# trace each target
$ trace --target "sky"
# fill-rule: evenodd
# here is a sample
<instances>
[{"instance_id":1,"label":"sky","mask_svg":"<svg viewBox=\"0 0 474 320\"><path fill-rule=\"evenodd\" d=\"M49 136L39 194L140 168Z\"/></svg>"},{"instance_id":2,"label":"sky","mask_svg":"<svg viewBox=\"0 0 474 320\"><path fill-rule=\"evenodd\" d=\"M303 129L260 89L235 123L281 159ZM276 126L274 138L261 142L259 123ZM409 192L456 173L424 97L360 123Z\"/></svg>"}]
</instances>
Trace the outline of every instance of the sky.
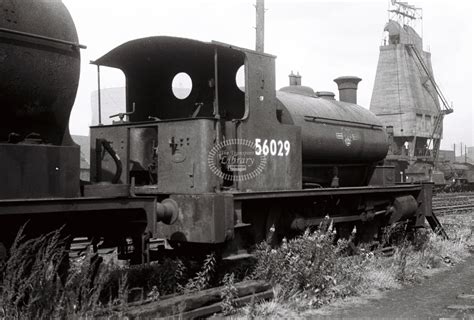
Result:
<instances>
[{"instance_id":1,"label":"sky","mask_svg":"<svg viewBox=\"0 0 474 320\"><path fill-rule=\"evenodd\" d=\"M354 75L363 79L358 89L358 104L369 108L384 25L388 20L388 0L265 0L265 52L276 55L276 89L288 85L288 74L292 71L302 74L302 84L312 87L316 91L338 91L333 79L345 75ZM70 126L72 134L87 135L91 119L91 92L97 89L96 67L88 64L119 45L135 38L159 35L174 36L206 41L215 40L251 49L255 48L255 0L133 0L63 0L75 22L81 44L87 45L87 49L82 50L81 77L76 101L71 115ZM473 27L472 22L474 6L470 0L443 1L437 0L417 0L408 2L424 9L422 25L424 44L424 49L431 52L435 79L446 97L454 105L454 113L445 118L442 149L452 149L454 144L474 145L473 77L472 50ZM101 69L101 88L124 86L123 74L112 70Z\"/></svg>"}]
</instances>

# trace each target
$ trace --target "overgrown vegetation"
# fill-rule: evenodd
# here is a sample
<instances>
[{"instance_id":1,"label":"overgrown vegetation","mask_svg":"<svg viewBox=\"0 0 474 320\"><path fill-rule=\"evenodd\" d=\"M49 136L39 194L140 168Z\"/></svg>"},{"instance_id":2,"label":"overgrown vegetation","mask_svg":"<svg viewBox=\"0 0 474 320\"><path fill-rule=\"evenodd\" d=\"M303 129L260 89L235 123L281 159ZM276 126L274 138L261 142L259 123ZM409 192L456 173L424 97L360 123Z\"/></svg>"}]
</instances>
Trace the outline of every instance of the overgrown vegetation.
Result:
<instances>
[{"instance_id":1,"label":"overgrown vegetation","mask_svg":"<svg viewBox=\"0 0 474 320\"><path fill-rule=\"evenodd\" d=\"M60 237L60 230L42 236L38 238L25 240L21 229L10 250L10 257L3 266L1 271L0 304L0 318L11 319L41 319L66 318L72 315L79 317L89 317L100 307L99 297L105 281L106 268L100 266L97 257L92 257L79 264L71 266L71 271L67 275L66 270L69 262L64 242Z\"/></svg>"},{"instance_id":2,"label":"overgrown vegetation","mask_svg":"<svg viewBox=\"0 0 474 320\"><path fill-rule=\"evenodd\" d=\"M216 283L216 256L213 252L205 258L204 263L168 258L142 266L120 267L112 263L104 264L100 256L91 252L78 259L71 260L66 249L66 241L62 239L60 230L32 239L26 239L21 228L10 250L10 257L0 268L0 319L49 319L92 318L96 316L120 316L124 306L131 301L157 300L164 295L202 290Z\"/></svg>"},{"instance_id":3,"label":"overgrown vegetation","mask_svg":"<svg viewBox=\"0 0 474 320\"><path fill-rule=\"evenodd\" d=\"M394 228L387 228L384 240L395 245L391 256L385 256L382 250L368 250L367 248L375 249L373 245L359 246L358 254L346 255L348 245L348 241L338 241L334 246L334 237L331 230L320 229L313 232L306 231L301 237L284 242L281 247L274 249L264 243L260 245L257 251L258 261L254 274L254 278L269 280L275 287L275 297L273 301L254 304L243 309L239 315L246 317L267 318L291 318L311 313L313 308L350 296L361 295L377 291L391 289L418 282L431 270L449 266L461 261L469 255L469 247L474 245L472 213L467 218L456 217L446 224L450 240L444 240L428 230L422 230L410 235L404 227L399 225Z\"/></svg>"},{"instance_id":4,"label":"overgrown vegetation","mask_svg":"<svg viewBox=\"0 0 474 320\"><path fill-rule=\"evenodd\" d=\"M201 290L217 285L223 285L221 306L224 314L238 314L250 318L291 318L328 303L346 297L395 288L418 281L430 270L446 267L461 261L469 254L468 247L474 245L472 214L440 218L451 238L448 242L428 231L418 231L409 243L404 225L386 229L385 243L395 244L392 255L388 257L374 244L358 246L355 255L351 239L335 241L335 235L329 223L314 231L307 230L302 236L289 240L284 240L280 247L275 248L265 242L259 245L256 251L256 262L238 266L224 275L220 273L221 262L216 253L211 253L202 261L165 258L144 266L124 267L101 263L102 258L91 252L77 260L69 260L65 242L60 236L61 230L33 239L26 239L20 231L10 250L10 257L0 269L0 319L48 319L91 318L95 316L120 316L124 306L131 301L156 301L167 295ZM263 303L254 300L240 312L233 303L237 297L234 284L245 277L266 280L273 284L275 300Z\"/></svg>"},{"instance_id":5,"label":"overgrown vegetation","mask_svg":"<svg viewBox=\"0 0 474 320\"><path fill-rule=\"evenodd\" d=\"M340 240L334 245L334 234L331 226L327 229L323 228L312 232L308 230L300 237L286 241L285 239L280 247L275 249L266 243L259 244L256 252L257 264L252 278L270 281L274 286L279 285L279 296L285 300L296 295L302 295L309 300L309 305L314 307L336 297L341 297L352 294L356 286L361 280L359 276L364 263L362 257L351 257L347 255L348 240Z\"/></svg>"},{"instance_id":6,"label":"overgrown vegetation","mask_svg":"<svg viewBox=\"0 0 474 320\"><path fill-rule=\"evenodd\" d=\"M230 274L225 274L225 275L222 281L223 289L221 293L222 302L221 303L222 312L225 316L233 313L236 311L235 300L237 297L237 290L235 286L234 287L235 279L234 272Z\"/></svg>"},{"instance_id":7,"label":"overgrown vegetation","mask_svg":"<svg viewBox=\"0 0 474 320\"><path fill-rule=\"evenodd\" d=\"M215 253L210 253L206 258L200 271L191 279L188 282L181 291L187 292L198 291L203 290L209 287L211 282L212 278L216 271L216 257Z\"/></svg>"}]
</instances>

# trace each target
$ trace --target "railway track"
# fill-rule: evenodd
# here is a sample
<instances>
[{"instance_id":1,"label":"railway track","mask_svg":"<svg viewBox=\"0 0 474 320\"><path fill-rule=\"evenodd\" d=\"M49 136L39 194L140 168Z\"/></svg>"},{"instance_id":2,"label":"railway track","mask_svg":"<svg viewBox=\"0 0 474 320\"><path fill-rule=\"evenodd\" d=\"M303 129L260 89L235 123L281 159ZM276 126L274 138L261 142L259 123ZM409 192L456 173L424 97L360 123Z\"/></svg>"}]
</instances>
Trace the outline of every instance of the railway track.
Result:
<instances>
[{"instance_id":1,"label":"railway track","mask_svg":"<svg viewBox=\"0 0 474 320\"><path fill-rule=\"evenodd\" d=\"M459 213L474 210L474 192L461 192L459 193L442 193L436 194L433 198L432 206L433 210L437 215L449 213Z\"/></svg>"},{"instance_id":2,"label":"railway track","mask_svg":"<svg viewBox=\"0 0 474 320\"><path fill-rule=\"evenodd\" d=\"M123 313L129 318L137 319L148 318L182 318L186 319L195 318L201 318L222 313L223 309L223 298L221 295L225 287L217 287L181 295L173 295L168 297L164 297L157 301L149 301L142 303L137 303L130 305ZM236 307L240 307L253 301L254 303L273 298L273 290L267 282L250 280L237 283L234 285L235 291L232 301L232 305Z\"/></svg>"}]
</instances>

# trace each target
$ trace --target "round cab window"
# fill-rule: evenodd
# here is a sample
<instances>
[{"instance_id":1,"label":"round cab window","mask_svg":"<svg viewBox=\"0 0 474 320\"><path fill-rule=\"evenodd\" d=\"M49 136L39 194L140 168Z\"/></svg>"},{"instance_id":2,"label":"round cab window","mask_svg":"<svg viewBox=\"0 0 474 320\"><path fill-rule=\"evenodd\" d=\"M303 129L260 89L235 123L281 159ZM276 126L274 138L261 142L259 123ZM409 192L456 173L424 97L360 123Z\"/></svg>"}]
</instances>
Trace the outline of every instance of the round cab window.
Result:
<instances>
[{"instance_id":1,"label":"round cab window","mask_svg":"<svg viewBox=\"0 0 474 320\"><path fill-rule=\"evenodd\" d=\"M179 72L181 73L176 74L172 82L172 91L174 95L176 98L181 100L185 99L190 95L192 88L192 82L191 78L188 74L184 72Z\"/></svg>"},{"instance_id":2,"label":"round cab window","mask_svg":"<svg viewBox=\"0 0 474 320\"><path fill-rule=\"evenodd\" d=\"M243 65L237 70L235 79L237 87L243 92L245 92L245 65Z\"/></svg>"}]
</instances>

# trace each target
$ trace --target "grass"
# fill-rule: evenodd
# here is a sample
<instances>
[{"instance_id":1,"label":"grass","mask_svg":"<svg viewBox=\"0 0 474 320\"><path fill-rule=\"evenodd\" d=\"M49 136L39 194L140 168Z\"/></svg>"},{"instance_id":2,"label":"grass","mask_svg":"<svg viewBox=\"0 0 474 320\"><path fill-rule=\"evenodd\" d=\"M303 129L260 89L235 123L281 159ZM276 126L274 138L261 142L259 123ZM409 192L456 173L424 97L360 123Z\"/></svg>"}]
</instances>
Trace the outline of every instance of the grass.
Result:
<instances>
[{"instance_id":1,"label":"grass","mask_svg":"<svg viewBox=\"0 0 474 320\"><path fill-rule=\"evenodd\" d=\"M361 250L360 254L352 256L343 255L345 243L340 243L333 248L333 254L324 249L331 240L330 236L322 237L318 230L315 235L307 233L298 240L288 242L286 247L281 248L272 253L277 261L271 262L263 260L265 264L271 264L268 269L278 266L279 271L275 273L262 273L258 275L271 281L274 285L275 297L272 301L252 304L241 309L235 318L282 319L308 317L314 316L314 309L330 304L339 305L355 300L359 297L367 297L376 295L384 291L418 283L428 276L446 269L455 264L461 262L471 254L470 250L474 245L473 229L474 225L474 211L461 215L447 215L440 218L451 240L444 240L429 230L417 234L416 240L410 243L403 241L396 247L393 255L389 257L376 253ZM297 273L291 271L291 258L295 256L295 252L301 252L303 246L309 246L313 252L333 261L322 265L323 269L313 269L306 280L307 287L296 286L299 290L295 290L295 283L288 286L288 282L294 282ZM306 254L298 256L305 262L294 263L299 266L314 260L313 255ZM318 282L311 278L324 277L330 273L334 281L324 282Z\"/></svg>"},{"instance_id":2,"label":"grass","mask_svg":"<svg viewBox=\"0 0 474 320\"><path fill-rule=\"evenodd\" d=\"M429 232L420 232L413 243L403 241L396 247L393 256L385 257L378 251L370 251L361 246L357 255L349 255L349 241L336 241L331 224L313 232L307 231L300 237L286 241L276 249L265 243L260 244L256 252L257 261L250 274L235 268L236 273L220 274L217 270L220 262L214 254L210 254L202 261L183 261L179 259L166 259L138 267L121 267L111 264L100 263L101 258L91 253L71 263L69 274L63 272L68 260L65 241L60 237L61 230L33 239L26 239L20 231L11 249L9 259L0 269L0 319L74 319L91 318L98 315L106 317L120 317L122 308L131 300L158 300L162 295L200 290L216 284L224 284L222 307L225 313L238 318L294 318L311 313L313 309L333 303L342 303L353 297L368 295L419 282L426 276L460 262L470 255L469 248L474 246L473 228L474 224L474 212L454 216L446 215L440 218L451 240L444 240ZM267 280L273 284L275 298L271 301L262 303L255 300L246 307L238 309L234 306L235 292L234 283L243 277Z\"/></svg>"},{"instance_id":3,"label":"grass","mask_svg":"<svg viewBox=\"0 0 474 320\"><path fill-rule=\"evenodd\" d=\"M8 260L0 266L0 319L85 319L99 316L104 317L121 316L123 308L131 301L150 301L157 300L163 295L201 290L207 288L217 281L216 272L216 256L212 252L203 262L189 261L184 262L177 258L173 259L165 258L160 261L140 266L120 267L111 262L103 264L101 256L90 252L78 259L71 260L66 249L66 241L61 238L61 229L33 239L28 239L23 235L23 227L19 232L11 248ZM232 294L233 277L225 280ZM230 299L226 305L232 311L232 307Z\"/></svg>"},{"instance_id":4,"label":"grass","mask_svg":"<svg viewBox=\"0 0 474 320\"><path fill-rule=\"evenodd\" d=\"M10 250L10 257L1 268L0 307L0 318L11 319L48 319L55 318L62 319L73 316L82 318L88 317L100 306L99 295L105 279L106 269L99 266L96 259L88 259L80 265L71 265L71 271L67 276L64 271L69 261L64 242L60 237L61 229L34 239L24 239L22 228Z\"/></svg>"}]
</instances>

